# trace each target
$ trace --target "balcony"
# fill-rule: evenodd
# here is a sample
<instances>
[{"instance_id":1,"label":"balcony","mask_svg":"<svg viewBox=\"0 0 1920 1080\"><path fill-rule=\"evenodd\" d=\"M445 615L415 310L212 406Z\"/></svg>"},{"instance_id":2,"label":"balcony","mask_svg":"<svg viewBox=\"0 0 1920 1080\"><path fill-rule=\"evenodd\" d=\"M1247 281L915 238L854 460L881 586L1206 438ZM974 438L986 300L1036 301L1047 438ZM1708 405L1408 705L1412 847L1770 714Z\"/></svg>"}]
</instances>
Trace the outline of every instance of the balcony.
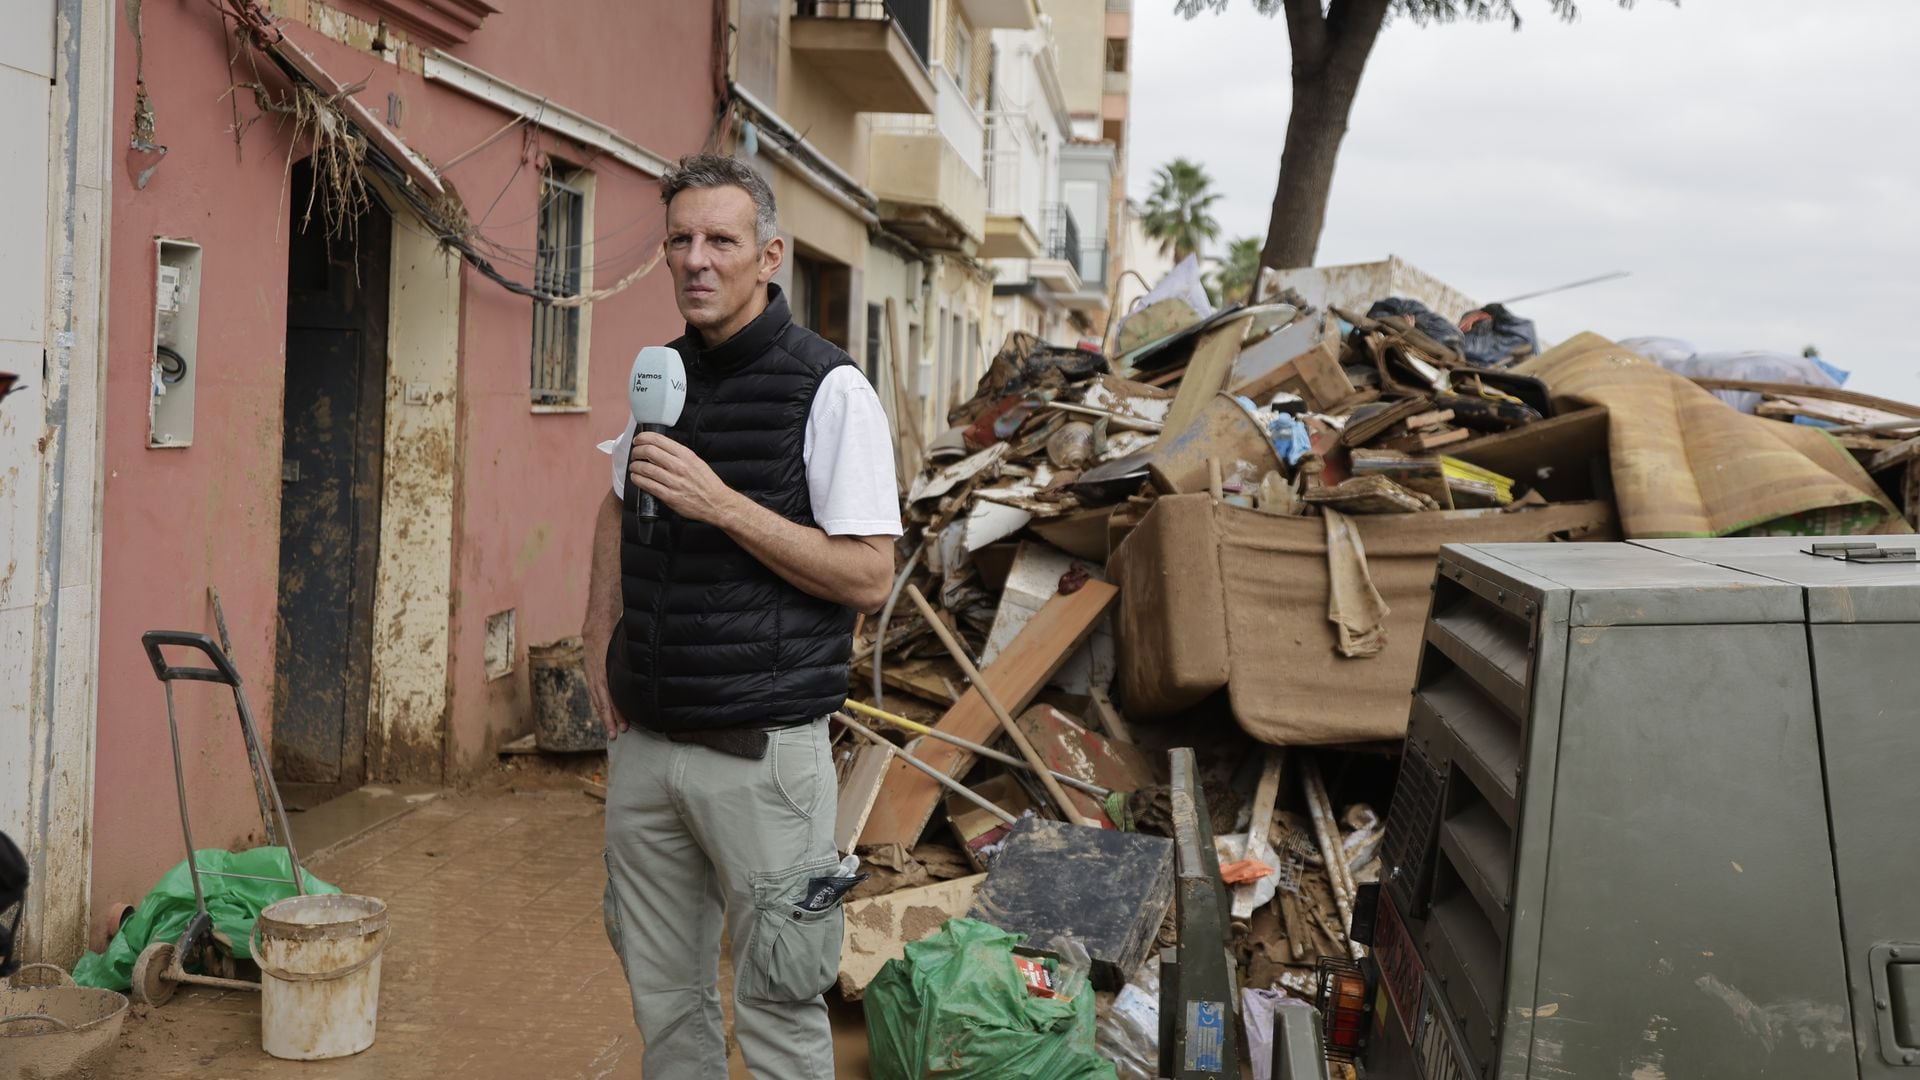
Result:
<instances>
[{"instance_id":1,"label":"balcony","mask_svg":"<svg viewBox=\"0 0 1920 1080\"><path fill-rule=\"evenodd\" d=\"M1112 95L1125 95L1129 93L1130 87L1130 73L1121 71L1105 71L1103 78L1103 89L1105 94Z\"/></svg>"},{"instance_id":2,"label":"balcony","mask_svg":"<svg viewBox=\"0 0 1920 1080\"><path fill-rule=\"evenodd\" d=\"M1039 12L1035 0L959 0L969 21L978 29L1013 29L1024 30L1035 29L1039 24Z\"/></svg>"},{"instance_id":3,"label":"balcony","mask_svg":"<svg viewBox=\"0 0 1920 1080\"><path fill-rule=\"evenodd\" d=\"M1106 12L1113 14L1129 14L1132 10L1132 0L1106 0Z\"/></svg>"},{"instance_id":4,"label":"balcony","mask_svg":"<svg viewBox=\"0 0 1920 1080\"><path fill-rule=\"evenodd\" d=\"M796 0L787 31L792 53L810 63L816 73L843 94L857 111L929 115L935 111L936 91L926 63L930 21L930 0Z\"/></svg>"},{"instance_id":5,"label":"balcony","mask_svg":"<svg viewBox=\"0 0 1920 1080\"><path fill-rule=\"evenodd\" d=\"M1030 262L1029 275L1056 293L1071 294L1080 292L1083 288L1079 270L1082 249L1078 226L1070 209L1063 204L1048 204L1043 210L1044 245L1041 255Z\"/></svg>"},{"instance_id":6,"label":"balcony","mask_svg":"<svg viewBox=\"0 0 1920 1080\"><path fill-rule=\"evenodd\" d=\"M925 248L976 253L983 239L987 198L985 181L963 150L969 138L966 130L951 134L926 117L903 116L877 119L872 129L869 185L879 200L879 215L890 228ZM982 134L977 117L970 131L976 161Z\"/></svg>"}]
</instances>

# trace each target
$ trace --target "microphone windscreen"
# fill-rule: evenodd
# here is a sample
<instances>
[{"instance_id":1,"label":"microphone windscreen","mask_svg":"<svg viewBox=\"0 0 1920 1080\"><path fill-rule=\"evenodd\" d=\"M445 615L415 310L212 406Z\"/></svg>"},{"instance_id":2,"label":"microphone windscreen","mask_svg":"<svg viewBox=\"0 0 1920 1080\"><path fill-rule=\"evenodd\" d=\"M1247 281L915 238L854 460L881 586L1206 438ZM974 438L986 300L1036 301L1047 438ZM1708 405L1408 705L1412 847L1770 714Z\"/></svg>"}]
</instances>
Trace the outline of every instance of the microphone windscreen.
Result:
<instances>
[{"instance_id":1,"label":"microphone windscreen","mask_svg":"<svg viewBox=\"0 0 1920 1080\"><path fill-rule=\"evenodd\" d=\"M634 361L629 381L629 397L632 414L637 424L672 425L678 422L684 404L686 383L684 366L678 351L664 346L649 346L640 350Z\"/></svg>"}]
</instances>

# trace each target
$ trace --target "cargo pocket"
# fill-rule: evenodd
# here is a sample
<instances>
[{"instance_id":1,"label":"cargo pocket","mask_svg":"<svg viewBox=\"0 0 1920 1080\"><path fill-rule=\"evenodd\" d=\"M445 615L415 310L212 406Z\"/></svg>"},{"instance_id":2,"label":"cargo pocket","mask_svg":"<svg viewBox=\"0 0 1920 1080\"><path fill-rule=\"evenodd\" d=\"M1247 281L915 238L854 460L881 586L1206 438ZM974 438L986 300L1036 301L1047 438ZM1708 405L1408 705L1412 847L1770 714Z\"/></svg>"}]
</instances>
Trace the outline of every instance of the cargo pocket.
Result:
<instances>
[{"instance_id":1,"label":"cargo pocket","mask_svg":"<svg viewBox=\"0 0 1920 1080\"><path fill-rule=\"evenodd\" d=\"M605 933L625 972L626 961L622 944L622 925L613 882L613 873L609 854L603 851L603 862L606 868L608 881L603 892L603 918Z\"/></svg>"},{"instance_id":2,"label":"cargo pocket","mask_svg":"<svg viewBox=\"0 0 1920 1080\"><path fill-rule=\"evenodd\" d=\"M802 1003L823 993L837 978L845 915L838 901L823 911L809 911L801 906L810 878L835 874L839 864L835 858L778 871L750 875L757 912L747 950L747 970L737 974L738 998L769 1003Z\"/></svg>"}]
</instances>

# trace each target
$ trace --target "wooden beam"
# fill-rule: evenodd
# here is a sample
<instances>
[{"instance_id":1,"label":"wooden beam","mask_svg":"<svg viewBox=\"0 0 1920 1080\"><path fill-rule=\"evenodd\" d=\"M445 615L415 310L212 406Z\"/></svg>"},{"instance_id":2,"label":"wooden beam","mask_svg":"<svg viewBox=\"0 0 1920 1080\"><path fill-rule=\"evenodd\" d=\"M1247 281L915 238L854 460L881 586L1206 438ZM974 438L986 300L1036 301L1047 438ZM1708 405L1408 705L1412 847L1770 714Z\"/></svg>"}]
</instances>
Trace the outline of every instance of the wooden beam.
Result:
<instances>
[{"instance_id":1,"label":"wooden beam","mask_svg":"<svg viewBox=\"0 0 1920 1080\"><path fill-rule=\"evenodd\" d=\"M840 785L834 833L836 851L843 853L851 852L875 805L892 756L882 747L865 743L859 746L845 782Z\"/></svg>"},{"instance_id":2,"label":"wooden beam","mask_svg":"<svg viewBox=\"0 0 1920 1080\"><path fill-rule=\"evenodd\" d=\"M1779 396L1796 396L1817 398L1880 410L1902 416L1920 417L1920 406L1905 403L1842 389L1763 381L1728 379L1697 376L1690 379L1697 385L1710 390L1748 391Z\"/></svg>"},{"instance_id":3,"label":"wooden beam","mask_svg":"<svg viewBox=\"0 0 1920 1080\"><path fill-rule=\"evenodd\" d=\"M1920 435L1878 453L1867 465L1868 472L1877 472L1913 461L1920 457Z\"/></svg>"},{"instance_id":4,"label":"wooden beam","mask_svg":"<svg viewBox=\"0 0 1920 1080\"><path fill-rule=\"evenodd\" d=\"M1093 631L1098 622L1118 598L1118 589L1102 581L1087 581L1077 592L1052 596L981 675L1008 710L1025 710L1040 690ZM902 844L909 847L916 843L943 795L940 785L901 762L891 764L877 803L860 838L861 845ZM976 742L986 743L1001 730L995 715L976 687L969 687L934 727ZM915 757L951 775L962 774L976 758L957 746L927 740L915 744Z\"/></svg>"}]
</instances>

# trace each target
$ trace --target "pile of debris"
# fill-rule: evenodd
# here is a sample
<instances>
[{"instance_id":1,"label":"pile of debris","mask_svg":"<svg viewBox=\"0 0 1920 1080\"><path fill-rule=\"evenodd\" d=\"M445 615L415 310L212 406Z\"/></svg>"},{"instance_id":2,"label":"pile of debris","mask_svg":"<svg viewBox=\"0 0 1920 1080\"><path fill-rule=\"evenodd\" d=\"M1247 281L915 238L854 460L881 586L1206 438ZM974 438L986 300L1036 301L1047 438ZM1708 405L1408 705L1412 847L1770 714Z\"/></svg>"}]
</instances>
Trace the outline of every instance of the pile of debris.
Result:
<instances>
[{"instance_id":1,"label":"pile of debris","mask_svg":"<svg viewBox=\"0 0 1920 1080\"><path fill-rule=\"evenodd\" d=\"M1220 935L1240 966L1235 985L1312 999L1321 958L1360 955L1347 936L1357 887L1376 875L1382 813L1407 712L1437 553L1443 543L1606 539L1648 535L1901 531L1920 504L1920 409L1837 389L1685 372L1587 334L1540 355L1532 324L1497 304L1469 310L1457 323L1404 296L1313 304L1270 279L1261 302L1214 311L1178 270L1117 326L1106 355L1012 334L970 399L953 407L904 498L906 558L887 606L857 631L853 687L840 746L839 850L858 852L871 877L851 895L839 990L857 999L886 962L954 917L989 923L1038 945L1071 939L1089 952L1102 1051L1125 1075L1153 1075L1141 1002L1152 1000L1154 943L1176 933L1171 904L1175 818L1164 750L1195 748L1229 917ZM1709 390L1750 393L1744 411ZM1847 425L1836 438L1805 420Z\"/></svg>"}]
</instances>

